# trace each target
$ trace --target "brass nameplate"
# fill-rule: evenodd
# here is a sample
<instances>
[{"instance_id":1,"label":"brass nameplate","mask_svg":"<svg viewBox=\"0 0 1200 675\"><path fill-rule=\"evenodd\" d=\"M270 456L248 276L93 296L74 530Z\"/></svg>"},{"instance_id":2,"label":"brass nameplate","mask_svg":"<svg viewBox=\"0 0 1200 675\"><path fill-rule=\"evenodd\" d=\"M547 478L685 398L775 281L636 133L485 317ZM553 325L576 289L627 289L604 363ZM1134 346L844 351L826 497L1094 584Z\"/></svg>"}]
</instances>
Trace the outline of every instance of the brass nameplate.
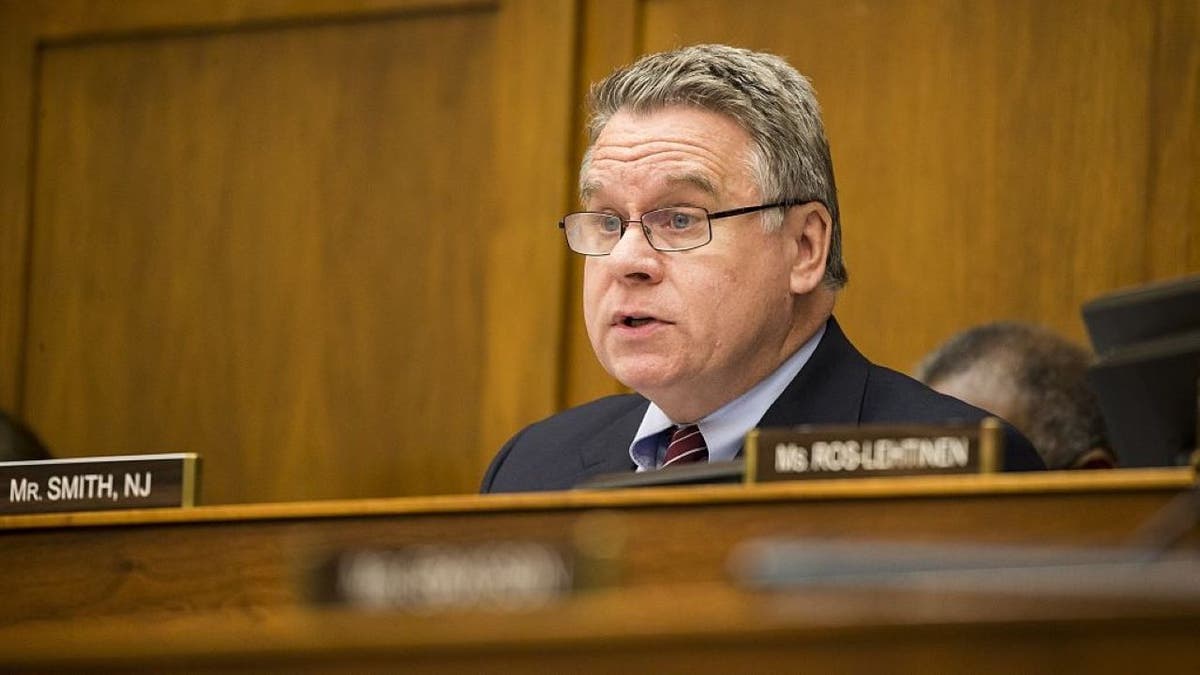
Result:
<instances>
[{"instance_id":1,"label":"brass nameplate","mask_svg":"<svg viewBox=\"0 0 1200 675\"><path fill-rule=\"evenodd\" d=\"M10 462L0 462L0 514L17 514L194 506L196 500L198 457L192 453L159 454L76 458Z\"/></svg>"},{"instance_id":2,"label":"brass nameplate","mask_svg":"<svg viewBox=\"0 0 1200 675\"><path fill-rule=\"evenodd\" d=\"M974 473L986 473L1002 470L1003 430L998 419L989 417L977 424L915 425L811 426L754 429L747 435L745 450L747 465L744 479L747 483L791 480Z\"/></svg>"}]
</instances>

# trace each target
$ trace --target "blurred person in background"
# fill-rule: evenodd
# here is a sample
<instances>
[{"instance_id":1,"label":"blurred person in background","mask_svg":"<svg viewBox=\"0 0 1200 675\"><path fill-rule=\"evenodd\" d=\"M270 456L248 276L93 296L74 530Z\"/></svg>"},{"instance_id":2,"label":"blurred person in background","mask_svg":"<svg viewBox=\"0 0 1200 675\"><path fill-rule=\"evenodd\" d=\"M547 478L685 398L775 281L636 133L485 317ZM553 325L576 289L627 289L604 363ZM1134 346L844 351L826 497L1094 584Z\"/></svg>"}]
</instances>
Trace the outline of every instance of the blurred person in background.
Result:
<instances>
[{"instance_id":1,"label":"blurred person in background","mask_svg":"<svg viewBox=\"0 0 1200 675\"><path fill-rule=\"evenodd\" d=\"M1096 397L1087 382L1087 368L1093 357L1087 350L1041 327L1017 322L997 322L974 327L953 336L924 358L916 370L916 377L934 389L989 411L1014 425L1033 443L1049 469L1093 469L1114 467L1118 462L1107 440L1104 422Z\"/></svg>"}]
</instances>

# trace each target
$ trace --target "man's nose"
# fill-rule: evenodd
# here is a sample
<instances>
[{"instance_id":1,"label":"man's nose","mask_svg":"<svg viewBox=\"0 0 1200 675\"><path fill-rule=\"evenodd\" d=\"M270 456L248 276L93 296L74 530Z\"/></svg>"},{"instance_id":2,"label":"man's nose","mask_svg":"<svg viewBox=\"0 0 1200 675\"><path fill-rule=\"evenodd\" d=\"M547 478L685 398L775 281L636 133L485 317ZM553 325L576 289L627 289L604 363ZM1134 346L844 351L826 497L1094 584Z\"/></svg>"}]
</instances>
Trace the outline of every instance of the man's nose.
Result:
<instances>
[{"instance_id":1,"label":"man's nose","mask_svg":"<svg viewBox=\"0 0 1200 675\"><path fill-rule=\"evenodd\" d=\"M630 221L608 257L614 268L614 272L622 276L643 279L657 279L661 271L661 253L652 246L645 228L639 221Z\"/></svg>"}]
</instances>

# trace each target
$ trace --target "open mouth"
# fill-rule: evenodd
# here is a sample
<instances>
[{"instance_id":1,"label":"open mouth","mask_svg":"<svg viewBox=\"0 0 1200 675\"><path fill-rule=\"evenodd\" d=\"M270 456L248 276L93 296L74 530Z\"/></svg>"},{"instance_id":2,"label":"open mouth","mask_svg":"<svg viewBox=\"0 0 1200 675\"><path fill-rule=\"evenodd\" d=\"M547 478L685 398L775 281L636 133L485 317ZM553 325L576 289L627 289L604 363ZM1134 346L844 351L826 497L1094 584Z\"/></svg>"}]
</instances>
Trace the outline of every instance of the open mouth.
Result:
<instances>
[{"instance_id":1,"label":"open mouth","mask_svg":"<svg viewBox=\"0 0 1200 675\"><path fill-rule=\"evenodd\" d=\"M651 317L639 317L627 316L622 319L621 323L626 326L631 327L639 327L655 320Z\"/></svg>"}]
</instances>

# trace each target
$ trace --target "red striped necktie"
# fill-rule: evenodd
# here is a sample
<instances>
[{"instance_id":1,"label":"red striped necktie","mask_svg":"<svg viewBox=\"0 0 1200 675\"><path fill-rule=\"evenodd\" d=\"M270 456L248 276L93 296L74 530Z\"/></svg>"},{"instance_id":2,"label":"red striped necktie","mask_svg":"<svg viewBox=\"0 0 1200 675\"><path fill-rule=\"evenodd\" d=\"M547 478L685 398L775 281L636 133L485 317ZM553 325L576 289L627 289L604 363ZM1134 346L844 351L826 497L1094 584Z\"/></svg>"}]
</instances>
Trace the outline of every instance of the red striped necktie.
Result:
<instances>
[{"instance_id":1,"label":"red striped necktie","mask_svg":"<svg viewBox=\"0 0 1200 675\"><path fill-rule=\"evenodd\" d=\"M708 452L705 441L698 427L694 424L677 426L672 433L661 468L673 465L700 462L706 462L708 458Z\"/></svg>"}]
</instances>

